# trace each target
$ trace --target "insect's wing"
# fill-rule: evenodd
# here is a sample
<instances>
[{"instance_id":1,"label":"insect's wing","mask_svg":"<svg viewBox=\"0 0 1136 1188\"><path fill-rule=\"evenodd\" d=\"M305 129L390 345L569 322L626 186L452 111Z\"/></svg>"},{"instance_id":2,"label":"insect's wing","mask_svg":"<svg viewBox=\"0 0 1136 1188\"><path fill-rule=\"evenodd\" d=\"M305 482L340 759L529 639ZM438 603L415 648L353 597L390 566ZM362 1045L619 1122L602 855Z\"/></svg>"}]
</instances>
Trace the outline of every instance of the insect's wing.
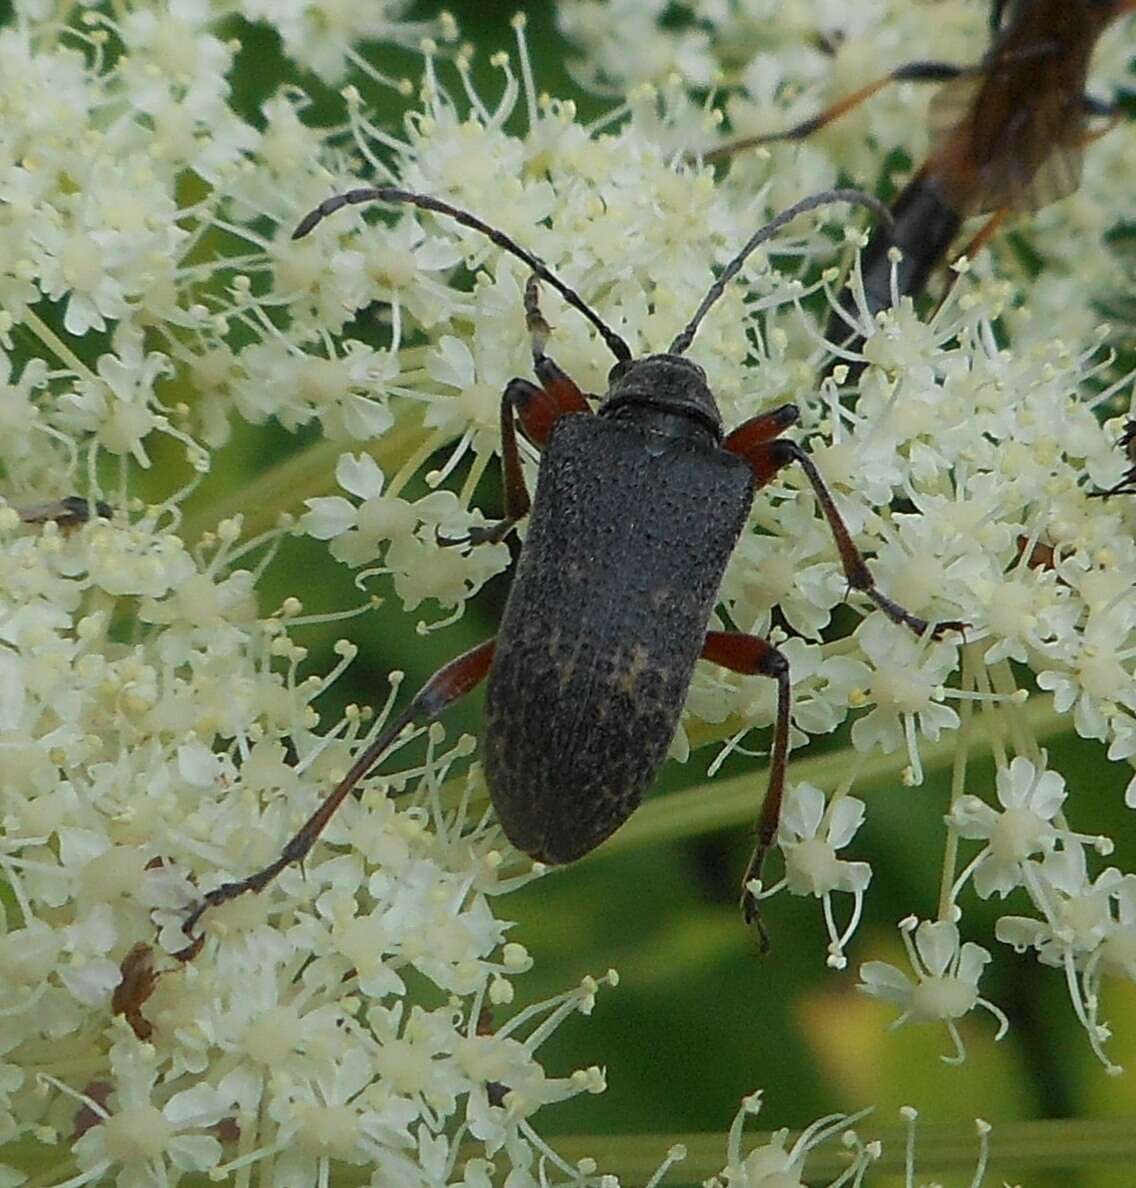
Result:
<instances>
[{"instance_id":1,"label":"insect's wing","mask_svg":"<svg viewBox=\"0 0 1136 1188\"><path fill-rule=\"evenodd\" d=\"M930 156L936 156L943 152L969 121L981 95L985 81L983 76L963 75L938 87L931 99L928 111L928 122L930 138Z\"/></svg>"},{"instance_id":2,"label":"insect's wing","mask_svg":"<svg viewBox=\"0 0 1136 1188\"><path fill-rule=\"evenodd\" d=\"M1020 70L1005 74L965 76L941 86L932 99L929 112L932 156L945 164L948 186L955 192L960 209L969 216L1005 209L1024 212L1035 211L1075 191L1081 181L1084 133L1078 94L1075 103L1060 86L1047 86L1043 72L1030 73Z\"/></svg>"},{"instance_id":3,"label":"insect's wing","mask_svg":"<svg viewBox=\"0 0 1136 1188\"><path fill-rule=\"evenodd\" d=\"M1050 151L1016 204L1018 210L1036 211L1076 191L1080 184L1083 166L1083 151L1080 146L1060 145Z\"/></svg>"}]
</instances>

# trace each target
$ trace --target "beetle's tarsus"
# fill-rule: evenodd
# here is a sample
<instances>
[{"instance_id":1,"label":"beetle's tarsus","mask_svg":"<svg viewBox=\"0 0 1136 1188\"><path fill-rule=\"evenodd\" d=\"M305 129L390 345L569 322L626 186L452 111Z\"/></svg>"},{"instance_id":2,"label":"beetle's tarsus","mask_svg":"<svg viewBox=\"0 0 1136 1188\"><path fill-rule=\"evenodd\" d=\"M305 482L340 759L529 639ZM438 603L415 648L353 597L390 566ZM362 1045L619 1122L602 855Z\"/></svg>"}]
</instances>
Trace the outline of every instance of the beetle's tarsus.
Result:
<instances>
[{"instance_id":1,"label":"beetle's tarsus","mask_svg":"<svg viewBox=\"0 0 1136 1188\"><path fill-rule=\"evenodd\" d=\"M504 540L517 524L515 520L505 519L489 525L471 528L466 536L454 538L446 537L436 530L435 537L436 543L441 547L460 547L467 546L474 547L487 543L497 544Z\"/></svg>"},{"instance_id":2,"label":"beetle's tarsus","mask_svg":"<svg viewBox=\"0 0 1136 1188\"><path fill-rule=\"evenodd\" d=\"M771 949L771 944L768 930L764 922L758 901L748 887L744 885L740 904L745 924L754 931L758 943L760 955L767 956Z\"/></svg>"}]
</instances>

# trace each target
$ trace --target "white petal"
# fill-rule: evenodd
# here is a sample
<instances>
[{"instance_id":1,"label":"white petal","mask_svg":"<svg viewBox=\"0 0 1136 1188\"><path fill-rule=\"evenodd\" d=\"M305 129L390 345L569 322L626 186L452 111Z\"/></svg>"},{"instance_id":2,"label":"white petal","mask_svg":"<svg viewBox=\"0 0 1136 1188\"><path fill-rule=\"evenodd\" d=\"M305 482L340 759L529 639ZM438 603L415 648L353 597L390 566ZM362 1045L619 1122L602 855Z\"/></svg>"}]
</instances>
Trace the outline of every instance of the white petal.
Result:
<instances>
[{"instance_id":1,"label":"white petal","mask_svg":"<svg viewBox=\"0 0 1136 1188\"><path fill-rule=\"evenodd\" d=\"M962 945L957 977L976 986L986 964L991 961L991 954L984 948L972 942L967 942Z\"/></svg>"},{"instance_id":2,"label":"white petal","mask_svg":"<svg viewBox=\"0 0 1136 1188\"><path fill-rule=\"evenodd\" d=\"M800 783L793 788L786 799L782 816L782 825L802 840L815 837L820 826L825 806L825 795L821 790L808 783Z\"/></svg>"},{"instance_id":3,"label":"white petal","mask_svg":"<svg viewBox=\"0 0 1136 1188\"><path fill-rule=\"evenodd\" d=\"M202 788L210 787L218 777L222 768L221 759L200 741L181 744L177 750L178 770L180 775L191 787Z\"/></svg>"},{"instance_id":4,"label":"white petal","mask_svg":"<svg viewBox=\"0 0 1136 1188\"><path fill-rule=\"evenodd\" d=\"M167 1120L177 1128L209 1126L216 1124L224 1117L230 1104L226 1097L210 1086L201 1084L173 1095L161 1110Z\"/></svg>"},{"instance_id":5,"label":"white petal","mask_svg":"<svg viewBox=\"0 0 1136 1188\"><path fill-rule=\"evenodd\" d=\"M341 488L364 499L380 496L383 488L384 476L376 461L369 454L363 453L356 455L345 453L338 460L336 471L336 480Z\"/></svg>"},{"instance_id":6,"label":"white petal","mask_svg":"<svg viewBox=\"0 0 1136 1188\"><path fill-rule=\"evenodd\" d=\"M202 1135L179 1135L172 1139L167 1148L171 1162L177 1167L186 1171L204 1171L217 1165L222 1155L222 1147L218 1140L210 1136Z\"/></svg>"},{"instance_id":7,"label":"white petal","mask_svg":"<svg viewBox=\"0 0 1136 1188\"><path fill-rule=\"evenodd\" d=\"M861 981L858 988L874 997L899 1004L906 1004L914 987L914 983L898 968L888 963L877 961L872 961L863 964L860 968Z\"/></svg>"},{"instance_id":8,"label":"white petal","mask_svg":"<svg viewBox=\"0 0 1136 1188\"><path fill-rule=\"evenodd\" d=\"M328 540L337 537L350 530L356 523L357 514L355 506L348 500L340 496L311 498L305 501L309 510L303 518L302 525L305 531L315 539Z\"/></svg>"},{"instance_id":9,"label":"white petal","mask_svg":"<svg viewBox=\"0 0 1136 1188\"><path fill-rule=\"evenodd\" d=\"M947 971L958 949L959 939L957 926L952 921L923 921L916 930L915 943L919 954L930 973L935 976L941 976Z\"/></svg>"},{"instance_id":10,"label":"white petal","mask_svg":"<svg viewBox=\"0 0 1136 1188\"><path fill-rule=\"evenodd\" d=\"M828 840L831 846L837 850L848 844L863 822L865 815L865 803L856 797L845 796L835 803L831 814L828 835Z\"/></svg>"},{"instance_id":11,"label":"white petal","mask_svg":"<svg viewBox=\"0 0 1136 1188\"><path fill-rule=\"evenodd\" d=\"M1045 771L1037 781L1030 798L1030 806L1042 819L1051 820L1059 812L1067 796L1065 781L1059 773L1052 771Z\"/></svg>"},{"instance_id":12,"label":"white petal","mask_svg":"<svg viewBox=\"0 0 1136 1188\"><path fill-rule=\"evenodd\" d=\"M23 670L24 661L7 650L0 650L0 731L17 731L21 726L26 700Z\"/></svg>"},{"instance_id":13,"label":"white petal","mask_svg":"<svg viewBox=\"0 0 1136 1188\"><path fill-rule=\"evenodd\" d=\"M427 371L433 380L463 390L475 381L475 368L473 356L466 344L454 336L444 336L440 341L435 351L430 354L427 361Z\"/></svg>"}]
</instances>

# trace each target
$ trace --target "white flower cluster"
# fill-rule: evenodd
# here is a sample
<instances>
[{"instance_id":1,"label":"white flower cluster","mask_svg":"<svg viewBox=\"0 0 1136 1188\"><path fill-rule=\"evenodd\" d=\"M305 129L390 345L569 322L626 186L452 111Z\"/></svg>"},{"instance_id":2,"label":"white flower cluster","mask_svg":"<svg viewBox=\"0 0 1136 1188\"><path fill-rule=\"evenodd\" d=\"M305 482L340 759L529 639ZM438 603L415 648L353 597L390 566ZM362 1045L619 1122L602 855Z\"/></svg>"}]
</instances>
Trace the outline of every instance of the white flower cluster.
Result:
<instances>
[{"instance_id":1,"label":"white flower cluster","mask_svg":"<svg viewBox=\"0 0 1136 1188\"><path fill-rule=\"evenodd\" d=\"M0 808L4 834L0 850L0 1124L7 1184L38 1168L44 1183L166 1184L187 1172L289 1185L326 1183L331 1166L367 1165L382 1184L488 1184L494 1160L520 1184L584 1178L543 1143L529 1121L543 1105L604 1087L599 1068L547 1076L536 1050L569 1014L589 1012L602 979L512 1012L513 980L531 961L490 908L490 898L532 876L505 873L496 823L451 797L439 788L472 740L446 746L435 727L423 762L388 777L404 795L395 806L385 788L349 806L305 871L212 917L204 945L190 944L180 925L203 889L267 860L348 763L371 723L369 710L323 726L315 706L355 655L346 643L332 672L305 674L302 604L293 597L269 614L258 608L258 586L288 523L248 538L235 517L190 543L179 536L182 500L228 438L233 415L298 427L314 420L343 441L361 441L393 425L389 403L402 368L421 375L421 363L324 334L316 308L324 261L302 247L271 254L295 221L291 195L317 192L323 134L303 127L298 99L285 89L267 102L259 131L231 109L229 77L239 45L216 36L222 6L185 2L109 15L79 7L64 27L25 4L0 35L0 108L5 112L0 179L0 379ZM462 600L494 567L458 555L448 580L404 547L388 564L444 606ZM330 39L303 31L325 8L304 4L282 26L285 45L302 45L301 64L337 75ZM410 527L469 522L454 495L440 492L409 510ZM393 32L398 5L386 5L387 22L345 23L348 40ZM373 513L361 531L400 542L408 528L379 529ZM392 275L418 263L395 245L386 262ZM339 289L323 296L341 327L348 303ZM136 495L144 469L157 469L149 505ZM366 459L353 488L378 494ZM461 255L443 243L433 267L453 267ZM408 285L412 315L426 317L417 286ZM469 301L451 293L437 318Z\"/></svg>"},{"instance_id":2,"label":"white flower cluster","mask_svg":"<svg viewBox=\"0 0 1136 1188\"><path fill-rule=\"evenodd\" d=\"M472 743L427 731L425 760L366 782L333 821L305 868L203 917L203 942L190 944L180 925L201 893L266 864L390 714L354 709L329 726L314 708L355 654L320 676L306 672L301 602L260 608L258 585L285 534L298 526L366 580L384 573L407 611L429 601L454 616L509 559L506 545L441 549L486 518L471 500L495 454L501 389L530 366L522 264L470 229L407 208L385 214L381 231L344 212L296 242L290 232L308 208L362 173L481 212L548 262L640 353L666 348L735 251L777 207L816 187L832 165L754 163L751 192L678 160L673 145L697 109L678 91L640 86L614 131L581 126L570 103L538 96L522 35L491 103L473 91L464 50L445 64L427 39L416 107L397 128L386 125L349 85L339 126L315 128L297 91L281 86L253 122L235 113L230 84L239 45L217 31L232 14L276 20L285 52L326 81L388 85L358 52L359 41L456 35L445 17L427 30L404 17L411 5L227 4L52 11L26 0L0 39L0 757L0 1135L14 1152L6 1183L46 1161L45 1183L165 1184L184 1171L285 1185L325 1184L334 1165L367 1165L376 1184L486 1186L498 1160L512 1188L595 1180L595 1166L565 1164L530 1122L541 1106L604 1087L600 1068L548 1076L535 1053L566 1016L591 1011L599 980L509 1015L515 979L530 963L490 901L538 873L513 860L485 803ZM1101 1053L1100 987L1105 975L1136 978L1134 876L1088 870L1089 838L1071 829L1022 702L1032 680L1118 763L1136 758L1136 551L1128 506L1089 499L1087 484L1112 485L1126 467L1085 397L1099 354L1027 333L1009 350L996 319L1023 297L1005 282L963 283L929 325L901 307L872 334L856 408L814 381L817 311L800 303L831 288L832 243L812 222L777 241L787 272L757 252L703 325L693 346L730 426L789 397L801 403L804 437L884 591L927 620L962 620L966 632L919 638L872 610L852 631L836 613L847 592L835 547L802 476L785 472L760 499L723 583L721 621L780 640L792 667L795 744L854 720L831 795L804 785L789 798L782 829L786 890L822 899L833 966L843 966L871 870L840 858L867 810L850 792L868 754L903 752L908 783L920 780L922 746L958 729L965 747L974 705L996 722L997 799L960 782L947 820L948 836L984 843L911 947L919 982L866 965L864 981L914 1018L953 1021L976 1005L985 949L958 940L959 895L1018 894L1034 915L1002 919L998 937L1066 970L1078 1014ZM239 516L185 539L185 508L239 421L306 430L320 441L285 466L272 503L247 502L266 530L246 535ZM705 671L696 678L687 713L729 739L774 719L773 682ZM611 361L586 321L545 291L551 353L586 391L603 391ZM782 1139L756 1174L724 1172L729 1184L800 1175L803 1150ZM849 923L836 923L835 893L854 896ZM439 78L444 63L467 93L457 100ZM738 1121L729 1164L742 1164Z\"/></svg>"},{"instance_id":3,"label":"white flower cluster","mask_svg":"<svg viewBox=\"0 0 1136 1188\"><path fill-rule=\"evenodd\" d=\"M3 868L7 889L0 957L4 1055L0 1128L7 1142L24 1132L42 1146L71 1144L57 1164L69 1182L162 1183L176 1169L226 1174L267 1160L280 1183L309 1184L325 1176L328 1161L372 1164L385 1183L474 1183L454 1175L458 1145L467 1134L520 1170L545 1153L527 1119L544 1104L603 1086L596 1068L558 1079L544 1075L534 1051L568 1013L590 1010L597 982L489 1025L490 1011L512 1001L512 978L531 964L486 900L517 881L503 878L497 826L440 806L438 787L467 742L445 749L433 734L425 767L401 775L418 792L398 805L382 794L349 806L305 876L290 871L277 891L218 910L204 949L191 948L180 926L203 881L265 861L345 765L362 718L320 734L312 702L337 676L299 678L305 651L290 636L303 623L295 602L273 617L256 616L254 573L237 566L239 523L225 522L211 547L195 557L149 514L60 529L54 521L29 526L9 507L1 513L4 544L0 633Z\"/></svg>"}]
</instances>

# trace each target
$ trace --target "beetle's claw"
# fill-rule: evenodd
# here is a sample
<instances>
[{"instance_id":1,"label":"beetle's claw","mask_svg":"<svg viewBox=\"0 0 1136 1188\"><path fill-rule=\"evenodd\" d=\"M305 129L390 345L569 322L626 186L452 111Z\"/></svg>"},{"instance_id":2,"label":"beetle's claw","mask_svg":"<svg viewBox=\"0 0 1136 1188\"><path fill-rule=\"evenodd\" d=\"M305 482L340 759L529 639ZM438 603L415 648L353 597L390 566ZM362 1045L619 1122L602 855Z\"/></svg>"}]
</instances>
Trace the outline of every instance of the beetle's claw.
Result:
<instances>
[{"instance_id":1,"label":"beetle's claw","mask_svg":"<svg viewBox=\"0 0 1136 1188\"><path fill-rule=\"evenodd\" d=\"M959 633L963 638L963 642L966 643L966 632L971 625L963 621L952 620L935 622L932 626L931 633L932 638L937 639L941 638L943 634L949 631L953 631Z\"/></svg>"},{"instance_id":2,"label":"beetle's claw","mask_svg":"<svg viewBox=\"0 0 1136 1188\"><path fill-rule=\"evenodd\" d=\"M201 898L182 924L182 930L184 935L191 939L195 939L194 934L194 929L197 923L209 905L207 899Z\"/></svg>"},{"instance_id":3,"label":"beetle's claw","mask_svg":"<svg viewBox=\"0 0 1136 1188\"><path fill-rule=\"evenodd\" d=\"M769 953L771 947L769 935L763 919L757 897L752 893L747 884L743 889L740 904L745 924L756 932L760 955L765 956Z\"/></svg>"},{"instance_id":4,"label":"beetle's claw","mask_svg":"<svg viewBox=\"0 0 1136 1188\"><path fill-rule=\"evenodd\" d=\"M489 525L471 527L467 535L455 538L443 536L440 531L436 530L435 535L436 543L442 547L476 546L487 543L499 543L505 538L515 525L515 521L509 520L503 520Z\"/></svg>"}]
</instances>

